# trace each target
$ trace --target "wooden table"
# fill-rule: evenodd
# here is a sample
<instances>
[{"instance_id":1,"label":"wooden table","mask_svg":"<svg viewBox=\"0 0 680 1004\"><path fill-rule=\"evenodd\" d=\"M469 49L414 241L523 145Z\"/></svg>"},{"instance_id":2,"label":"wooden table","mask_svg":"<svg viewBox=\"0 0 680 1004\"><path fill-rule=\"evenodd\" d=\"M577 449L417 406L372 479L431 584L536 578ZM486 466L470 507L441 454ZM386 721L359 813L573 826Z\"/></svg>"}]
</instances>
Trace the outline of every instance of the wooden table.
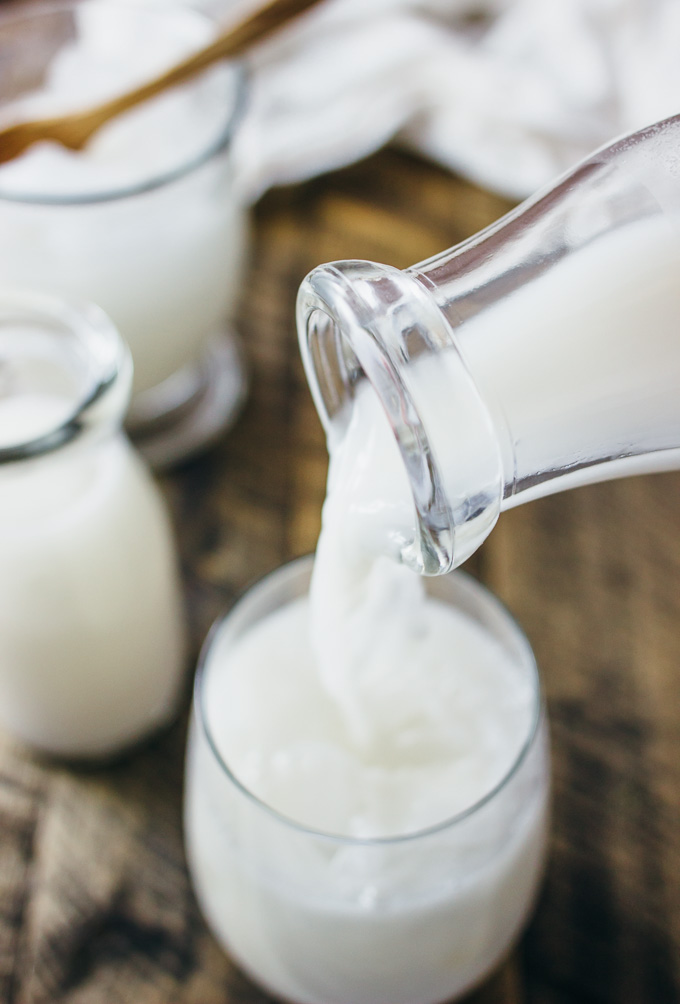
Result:
<instances>
[{"instance_id":1,"label":"wooden table","mask_svg":"<svg viewBox=\"0 0 680 1004\"><path fill-rule=\"evenodd\" d=\"M469 1000L479 1004L667 1004L680 1000L680 700L680 474L654 476L582 489L522 507L505 515L469 567L507 603L527 632L542 667L552 724L554 759L554 827L549 872L537 913L519 948L490 982ZM195 905L185 867L180 824L185 722L186 713L175 727L116 766L88 771L38 761L6 739L0 744L0 1002L16 1004L262 1004L269 1000L237 971L208 932ZM498 216L507 206L501 201L407 155L388 150L349 170L268 195L255 210L253 255L240 310L240 323L252 369L252 392L244 414L232 432L212 451L162 480L174 513L196 648L216 615L251 581L316 544L327 454L299 363L293 320L295 290L306 271L323 260L363 256L403 267L451 245Z\"/></svg>"}]
</instances>

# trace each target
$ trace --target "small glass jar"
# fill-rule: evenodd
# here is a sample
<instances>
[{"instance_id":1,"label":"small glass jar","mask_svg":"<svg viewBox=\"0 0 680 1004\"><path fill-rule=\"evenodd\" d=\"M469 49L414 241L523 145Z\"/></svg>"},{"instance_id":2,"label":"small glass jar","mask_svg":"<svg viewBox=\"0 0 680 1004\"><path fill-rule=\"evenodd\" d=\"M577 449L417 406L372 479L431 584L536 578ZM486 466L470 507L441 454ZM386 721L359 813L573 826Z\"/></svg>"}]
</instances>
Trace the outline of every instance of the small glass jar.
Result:
<instances>
[{"instance_id":1,"label":"small glass jar","mask_svg":"<svg viewBox=\"0 0 680 1004\"><path fill-rule=\"evenodd\" d=\"M139 106L103 127L80 153L65 150L54 144L38 144L15 161L0 166L0 277L3 285L39 290L68 299L98 303L109 315L131 349L134 362L133 397L126 424L152 465L166 467L208 444L234 419L245 394L244 368L232 318L246 254L247 217L232 185L231 141L244 99L244 76L234 65L220 64L184 85ZM72 0L47 6L34 5L0 18L0 120L7 121L64 113L97 103L139 84L210 40L215 30L209 18L189 9L135 5L106 0Z\"/></svg>"},{"instance_id":2,"label":"small glass jar","mask_svg":"<svg viewBox=\"0 0 680 1004\"><path fill-rule=\"evenodd\" d=\"M96 307L77 308L46 296L1 292L0 297L0 724L39 751L59 756L90 758L112 756L172 719L181 696L185 665L185 623L173 538L164 502L149 472L120 430L129 397L132 368L129 353L108 318Z\"/></svg>"},{"instance_id":3,"label":"small glass jar","mask_svg":"<svg viewBox=\"0 0 680 1004\"><path fill-rule=\"evenodd\" d=\"M462 812L424 830L391 837L363 839L316 831L280 814L246 788L222 756L215 724L221 708L211 697L216 679L228 669L233 648L268 616L308 592L312 561L307 557L283 567L260 582L215 627L205 646L196 682L187 763L185 820L190 868L199 902L215 935L244 970L273 995L300 1004L429 1004L461 995L487 975L517 937L530 913L543 870L547 830L549 775L547 727L535 662L526 638L496 599L462 572L427 580L428 593L459 610L484 630L531 688L532 704L528 730L499 783ZM328 799L338 794L328 779ZM280 700L265 693L262 700Z\"/></svg>"}]
</instances>

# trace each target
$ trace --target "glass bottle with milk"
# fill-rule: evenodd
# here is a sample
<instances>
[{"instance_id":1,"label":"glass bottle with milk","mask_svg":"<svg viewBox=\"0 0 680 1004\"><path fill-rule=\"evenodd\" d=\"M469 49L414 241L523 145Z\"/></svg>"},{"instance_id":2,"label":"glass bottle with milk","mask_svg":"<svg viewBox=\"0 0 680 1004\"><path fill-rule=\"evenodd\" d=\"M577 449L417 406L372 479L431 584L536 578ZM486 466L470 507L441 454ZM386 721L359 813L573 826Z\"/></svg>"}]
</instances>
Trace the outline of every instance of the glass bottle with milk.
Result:
<instances>
[{"instance_id":1,"label":"glass bottle with milk","mask_svg":"<svg viewBox=\"0 0 680 1004\"><path fill-rule=\"evenodd\" d=\"M570 487L629 474L680 467L680 282L680 116L675 116L604 147L551 187L461 245L403 271L362 261L337 262L314 269L302 284L298 304L298 321L307 376L331 444L345 439L350 424L357 426L360 443L376 409L388 415L384 435L398 445L391 474L385 470L385 443L379 443L366 465L384 485L395 476L391 522L377 547L420 572L436 575L462 563L486 537L503 509Z\"/></svg>"},{"instance_id":2,"label":"glass bottle with milk","mask_svg":"<svg viewBox=\"0 0 680 1004\"><path fill-rule=\"evenodd\" d=\"M130 392L132 368L129 352L111 323L97 307L74 308L49 296L3 292L0 296L0 724L40 751L59 756L90 758L114 755L173 718L182 690L185 662L185 626L171 529L162 498L147 469L120 430Z\"/></svg>"}]
</instances>

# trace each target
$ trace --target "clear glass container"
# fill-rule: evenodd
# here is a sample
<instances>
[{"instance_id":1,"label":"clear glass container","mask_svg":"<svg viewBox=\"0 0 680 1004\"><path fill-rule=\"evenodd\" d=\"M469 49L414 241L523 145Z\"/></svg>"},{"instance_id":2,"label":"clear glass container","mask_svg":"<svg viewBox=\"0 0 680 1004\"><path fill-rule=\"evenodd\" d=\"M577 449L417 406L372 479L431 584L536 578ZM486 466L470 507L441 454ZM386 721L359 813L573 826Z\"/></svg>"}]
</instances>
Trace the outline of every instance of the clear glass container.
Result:
<instances>
[{"instance_id":1,"label":"clear glass container","mask_svg":"<svg viewBox=\"0 0 680 1004\"><path fill-rule=\"evenodd\" d=\"M680 467L680 340L677 330L680 305L680 117L676 116L604 147L552 185L485 230L456 247L405 270L359 261L337 262L315 268L303 282L298 299L298 323L303 359L315 402L331 441L346 428L355 395L368 384L378 395L398 443L411 486L415 513L401 557L413 569L429 574L442 573L464 561L488 535L502 510L552 492L626 474Z\"/></svg>"},{"instance_id":2,"label":"clear glass container","mask_svg":"<svg viewBox=\"0 0 680 1004\"><path fill-rule=\"evenodd\" d=\"M521 931L533 904L544 865L548 810L549 764L546 720L535 661L525 636L497 600L475 581L461 573L427 580L428 592L464 613L494 639L507 662L529 683L532 700L528 730L499 783L468 809L427 829L391 837L363 839L316 831L280 814L245 788L223 757L215 727L222 708L211 696L220 674L233 671L229 659L236 644L268 616L307 593L313 560L307 557L280 568L249 591L215 627L204 648L196 681L187 760L185 823L190 869L201 908L215 935L244 970L276 997L302 1004L429 1004L455 998L488 975Z\"/></svg>"},{"instance_id":3,"label":"clear glass container","mask_svg":"<svg viewBox=\"0 0 680 1004\"><path fill-rule=\"evenodd\" d=\"M185 666L185 621L173 538L164 502L152 477L120 429L129 397L132 368L129 353L108 318L97 307L74 307L48 296L0 292L0 724L36 749L53 755L89 758L114 755L173 718L183 689Z\"/></svg>"},{"instance_id":4,"label":"clear glass container","mask_svg":"<svg viewBox=\"0 0 680 1004\"><path fill-rule=\"evenodd\" d=\"M0 167L0 282L5 286L35 289L66 298L95 302L107 312L131 348L135 373L128 427L151 462L158 467L178 461L211 442L234 419L245 394L244 368L232 318L246 253L247 218L232 185L231 141L245 96L242 70L225 63L112 121L95 135L83 152L75 153L47 143L36 145L16 160ZM119 3L114 0L77 0L47 6L31 5L0 17L0 122L62 113L99 102L146 80L208 41L215 29L209 18L189 9Z\"/></svg>"}]
</instances>

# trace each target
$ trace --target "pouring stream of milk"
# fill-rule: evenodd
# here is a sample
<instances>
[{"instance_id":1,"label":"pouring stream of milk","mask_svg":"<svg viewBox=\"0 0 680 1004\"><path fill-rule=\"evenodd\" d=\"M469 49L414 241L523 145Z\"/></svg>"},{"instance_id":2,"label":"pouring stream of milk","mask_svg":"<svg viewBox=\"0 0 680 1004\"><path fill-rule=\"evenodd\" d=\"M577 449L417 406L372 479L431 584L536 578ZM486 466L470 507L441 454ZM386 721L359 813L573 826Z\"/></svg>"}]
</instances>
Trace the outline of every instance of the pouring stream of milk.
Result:
<instances>
[{"instance_id":1,"label":"pouring stream of milk","mask_svg":"<svg viewBox=\"0 0 680 1004\"><path fill-rule=\"evenodd\" d=\"M397 529L414 525L413 505L407 478L396 442L377 398L367 387L357 395L345 434L330 446L331 457L322 529L317 548L310 592L312 645L324 686L341 707L354 741L362 748L370 745L376 725L365 702L370 702L370 689L389 677L396 686L399 667L413 666L414 647L423 644L425 592L420 578L398 563L399 548Z\"/></svg>"}]
</instances>

